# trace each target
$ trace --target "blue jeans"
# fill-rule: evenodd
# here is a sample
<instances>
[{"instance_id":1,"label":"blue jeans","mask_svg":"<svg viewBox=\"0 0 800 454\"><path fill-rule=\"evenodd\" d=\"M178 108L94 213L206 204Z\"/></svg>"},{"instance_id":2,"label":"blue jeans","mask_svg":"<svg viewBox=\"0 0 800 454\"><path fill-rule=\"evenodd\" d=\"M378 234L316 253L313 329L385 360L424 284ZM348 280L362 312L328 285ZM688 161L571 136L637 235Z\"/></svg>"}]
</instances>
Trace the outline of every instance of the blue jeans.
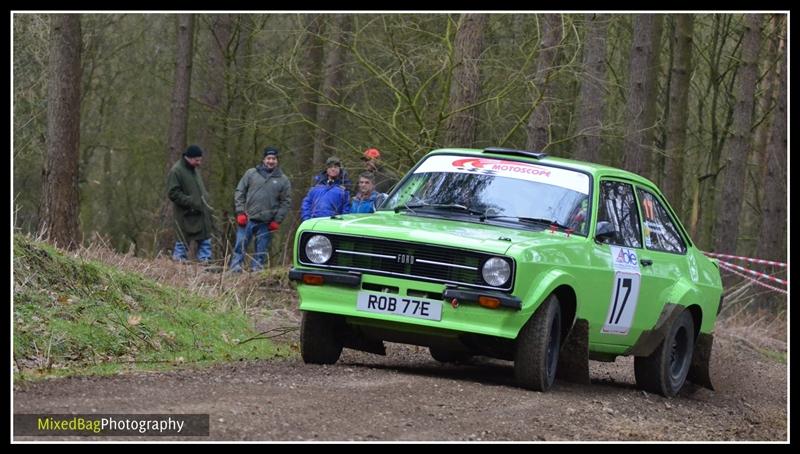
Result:
<instances>
[{"instance_id":1,"label":"blue jeans","mask_svg":"<svg viewBox=\"0 0 800 454\"><path fill-rule=\"evenodd\" d=\"M252 271L260 271L264 266L271 235L268 229L268 224L263 222L253 221L248 220L246 227L238 226L237 231L233 257L230 264L230 271L242 271L242 265L245 259L245 252L252 238L255 237L255 249L251 265Z\"/></svg>"},{"instance_id":2,"label":"blue jeans","mask_svg":"<svg viewBox=\"0 0 800 454\"><path fill-rule=\"evenodd\" d=\"M210 238L208 239L198 241L197 260L201 262L208 262L211 258L211 243ZM188 260L188 247L181 241L176 241L172 257L175 261L184 261Z\"/></svg>"}]
</instances>

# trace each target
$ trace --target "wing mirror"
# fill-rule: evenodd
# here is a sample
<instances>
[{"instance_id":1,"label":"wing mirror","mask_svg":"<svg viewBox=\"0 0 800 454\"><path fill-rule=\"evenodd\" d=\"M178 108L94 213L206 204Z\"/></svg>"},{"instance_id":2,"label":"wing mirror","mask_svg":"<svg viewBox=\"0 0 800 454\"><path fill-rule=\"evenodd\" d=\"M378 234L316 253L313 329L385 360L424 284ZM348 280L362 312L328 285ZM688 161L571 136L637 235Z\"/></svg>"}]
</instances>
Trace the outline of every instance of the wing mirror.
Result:
<instances>
[{"instance_id":1,"label":"wing mirror","mask_svg":"<svg viewBox=\"0 0 800 454\"><path fill-rule=\"evenodd\" d=\"M599 221L597 224L595 239L598 242L602 243L609 239L612 239L616 237L617 233L612 223L607 221Z\"/></svg>"}]
</instances>

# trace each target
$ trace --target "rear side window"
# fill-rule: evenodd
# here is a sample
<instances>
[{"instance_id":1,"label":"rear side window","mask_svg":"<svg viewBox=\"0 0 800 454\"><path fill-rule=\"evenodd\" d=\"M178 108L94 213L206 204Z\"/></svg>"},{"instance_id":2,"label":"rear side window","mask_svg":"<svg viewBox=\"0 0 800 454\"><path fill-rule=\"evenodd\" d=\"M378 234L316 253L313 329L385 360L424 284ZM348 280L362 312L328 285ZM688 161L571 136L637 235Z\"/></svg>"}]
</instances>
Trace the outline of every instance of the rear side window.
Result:
<instances>
[{"instance_id":1,"label":"rear side window","mask_svg":"<svg viewBox=\"0 0 800 454\"><path fill-rule=\"evenodd\" d=\"M600 182L600 200L598 216L598 221L606 221L611 222L617 232L616 237L610 240L609 244L626 247L641 248L641 233L638 212L632 186L626 183L605 180Z\"/></svg>"},{"instance_id":2,"label":"rear side window","mask_svg":"<svg viewBox=\"0 0 800 454\"><path fill-rule=\"evenodd\" d=\"M670 217L666 209L655 195L641 188L637 188L642 210L644 239L645 247L650 250L682 254L686 252L686 245L679 233L675 224Z\"/></svg>"}]
</instances>

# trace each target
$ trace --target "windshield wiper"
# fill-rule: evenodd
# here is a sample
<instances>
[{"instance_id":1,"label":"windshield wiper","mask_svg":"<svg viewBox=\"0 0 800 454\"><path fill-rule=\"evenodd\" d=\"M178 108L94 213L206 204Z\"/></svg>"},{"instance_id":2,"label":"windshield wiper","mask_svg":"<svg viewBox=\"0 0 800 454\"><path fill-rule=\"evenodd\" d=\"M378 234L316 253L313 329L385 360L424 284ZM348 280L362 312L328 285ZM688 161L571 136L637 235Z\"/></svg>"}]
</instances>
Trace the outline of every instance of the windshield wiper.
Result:
<instances>
[{"instance_id":1,"label":"windshield wiper","mask_svg":"<svg viewBox=\"0 0 800 454\"><path fill-rule=\"evenodd\" d=\"M409 207L416 208L432 208L446 210L456 210L466 212L470 214L483 216L483 212L472 209L464 205L452 203L448 204L422 204L412 205Z\"/></svg>"},{"instance_id":2,"label":"windshield wiper","mask_svg":"<svg viewBox=\"0 0 800 454\"><path fill-rule=\"evenodd\" d=\"M555 226L563 230L569 230L569 227L559 223L556 221L542 218L522 217L507 215L491 215L489 216L482 216L481 220L501 218L507 218L514 219L520 222L525 223L529 223L550 226Z\"/></svg>"},{"instance_id":3,"label":"windshield wiper","mask_svg":"<svg viewBox=\"0 0 800 454\"><path fill-rule=\"evenodd\" d=\"M452 203L448 204L428 203L422 202L424 203L409 204L405 204L401 207L399 206L395 208L395 212L398 212L403 209L406 209L414 213L413 209L418 208L430 208L442 210L455 211L453 210L462 211L474 215L483 216L484 212L472 209L464 205Z\"/></svg>"}]
</instances>

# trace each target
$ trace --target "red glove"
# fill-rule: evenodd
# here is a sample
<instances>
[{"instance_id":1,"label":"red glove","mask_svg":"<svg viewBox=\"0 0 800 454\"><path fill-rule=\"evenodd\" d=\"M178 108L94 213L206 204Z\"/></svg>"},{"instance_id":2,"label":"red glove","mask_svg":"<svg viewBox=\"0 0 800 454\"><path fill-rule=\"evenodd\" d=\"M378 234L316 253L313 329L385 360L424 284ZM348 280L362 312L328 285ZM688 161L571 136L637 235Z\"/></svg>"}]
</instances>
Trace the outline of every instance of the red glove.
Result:
<instances>
[{"instance_id":1,"label":"red glove","mask_svg":"<svg viewBox=\"0 0 800 454\"><path fill-rule=\"evenodd\" d=\"M268 227L268 229L270 232L278 230L280 225L279 223L275 221L271 221Z\"/></svg>"},{"instance_id":2,"label":"red glove","mask_svg":"<svg viewBox=\"0 0 800 454\"><path fill-rule=\"evenodd\" d=\"M248 218L246 213L239 213L236 218L239 225L243 227L247 225Z\"/></svg>"}]
</instances>

